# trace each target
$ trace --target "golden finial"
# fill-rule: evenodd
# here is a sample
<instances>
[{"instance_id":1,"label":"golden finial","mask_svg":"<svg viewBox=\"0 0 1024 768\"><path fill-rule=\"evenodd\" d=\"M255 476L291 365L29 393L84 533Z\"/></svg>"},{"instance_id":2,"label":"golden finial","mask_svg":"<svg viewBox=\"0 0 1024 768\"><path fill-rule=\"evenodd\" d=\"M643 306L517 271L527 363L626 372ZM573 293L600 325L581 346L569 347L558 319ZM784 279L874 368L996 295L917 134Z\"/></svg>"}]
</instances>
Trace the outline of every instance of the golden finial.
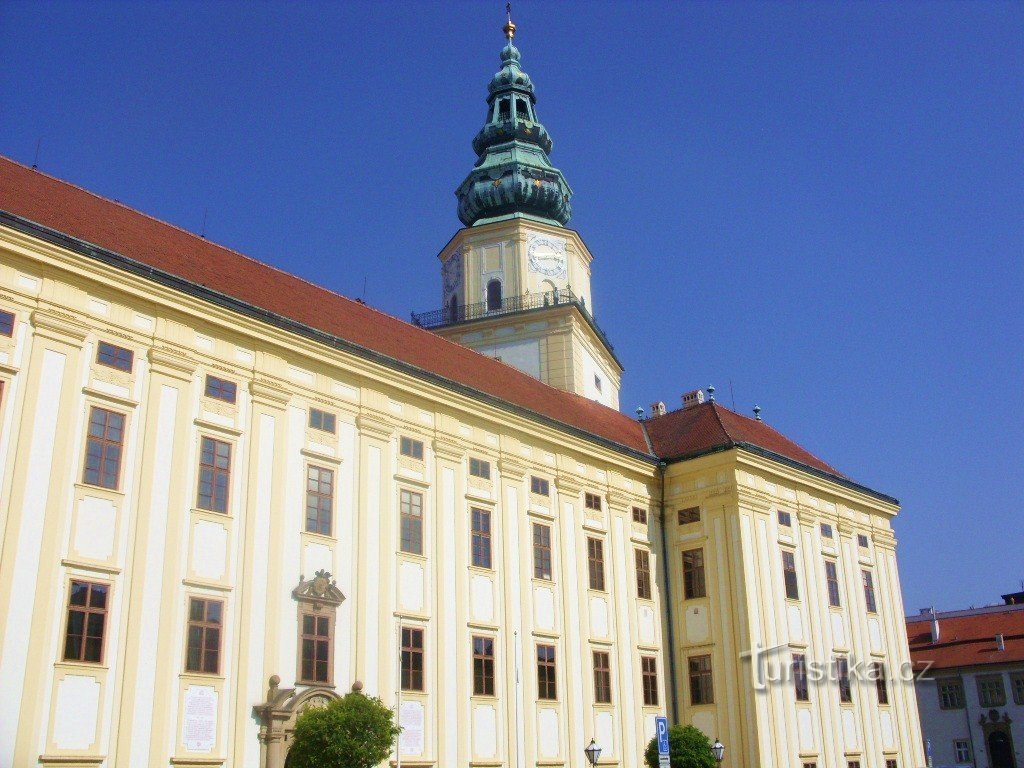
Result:
<instances>
[{"instance_id":1,"label":"golden finial","mask_svg":"<svg viewBox=\"0 0 1024 768\"><path fill-rule=\"evenodd\" d=\"M511 2L506 2L507 23L504 25L503 30L510 43L514 37L516 30L516 26L511 19Z\"/></svg>"}]
</instances>

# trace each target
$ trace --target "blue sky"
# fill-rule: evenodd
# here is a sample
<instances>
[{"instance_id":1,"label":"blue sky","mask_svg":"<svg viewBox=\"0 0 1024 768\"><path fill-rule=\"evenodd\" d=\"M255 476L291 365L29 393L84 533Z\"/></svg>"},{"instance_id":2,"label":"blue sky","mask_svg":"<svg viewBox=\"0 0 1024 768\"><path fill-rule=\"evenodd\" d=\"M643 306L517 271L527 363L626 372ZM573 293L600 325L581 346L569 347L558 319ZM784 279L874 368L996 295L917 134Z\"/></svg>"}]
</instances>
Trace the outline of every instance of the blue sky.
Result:
<instances>
[{"instance_id":1,"label":"blue sky","mask_svg":"<svg viewBox=\"0 0 1024 768\"><path fill-rule=\"evenodd\" d=\"M519 2L514 6L524 67L538 86L538 113L556 141L552 159L575 189L573 222L594 252L594 313L626 366L622 403L625 411L661 399L674 406L684 391L714 383L720 400L746 414L758 403L766 420L856 480L902 499L897 528L906 610L991 603L1024 580L1024 449L1024 311L1024 6L1018 3L692 3ZM470 141L484 120L486 84L498 66L504 3L6 2L0 4L0 152L30 165L40 139L39 168L196 232L206 223L207 237L350 295L401 316L440 305L437 253L459 226L453 192L473 163Z\"/></svg>"}]
</instances>

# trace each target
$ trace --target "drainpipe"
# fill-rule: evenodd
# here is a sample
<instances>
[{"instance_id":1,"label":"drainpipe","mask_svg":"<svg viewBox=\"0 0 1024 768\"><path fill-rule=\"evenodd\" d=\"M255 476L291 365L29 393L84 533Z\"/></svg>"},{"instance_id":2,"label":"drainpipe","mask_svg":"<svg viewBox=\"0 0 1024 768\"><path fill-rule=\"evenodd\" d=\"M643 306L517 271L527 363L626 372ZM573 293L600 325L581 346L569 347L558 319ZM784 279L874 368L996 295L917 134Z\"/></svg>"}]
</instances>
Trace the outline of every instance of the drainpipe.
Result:
<instances>
[{"instance_id":1,"label":"drainpipe","mask_svg":"<svg viewBox=\"0 0 1024 768\"><path fill-rule=\"evenodd\" d=\"M671 706L669 714L676 722L679 715L675 655L674 628L671 592L670 585L670 562L668 557L667 526L665 506L665 476L667 465L665 461L659 461L658 468L660 479L660 490L659 517L661 525L661 542L663 569L665 575L664 588L666 615L669 677L670 685L669 689Z\"/></svg>"}]
</instances>

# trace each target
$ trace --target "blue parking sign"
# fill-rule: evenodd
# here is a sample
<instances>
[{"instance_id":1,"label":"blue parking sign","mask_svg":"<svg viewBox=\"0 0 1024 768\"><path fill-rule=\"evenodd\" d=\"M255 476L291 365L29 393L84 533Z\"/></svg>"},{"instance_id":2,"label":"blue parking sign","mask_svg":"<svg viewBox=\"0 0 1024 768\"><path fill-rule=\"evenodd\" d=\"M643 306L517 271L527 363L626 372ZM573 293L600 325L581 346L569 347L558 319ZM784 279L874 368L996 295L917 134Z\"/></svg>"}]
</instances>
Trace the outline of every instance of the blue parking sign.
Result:
<instances>
[{"instance_id":1,"label":"blue parking sign","mask_svg":"<svg viewBox=\"0 0 1024 768\"><path fill-rule=\"evenodd\" d=\"M668 721L667 717L659 716L656 719L656 728L658 748L658 752L659 756L668 756L670 752L669 748L668 729Z\"/></svg>"}]
</instances>

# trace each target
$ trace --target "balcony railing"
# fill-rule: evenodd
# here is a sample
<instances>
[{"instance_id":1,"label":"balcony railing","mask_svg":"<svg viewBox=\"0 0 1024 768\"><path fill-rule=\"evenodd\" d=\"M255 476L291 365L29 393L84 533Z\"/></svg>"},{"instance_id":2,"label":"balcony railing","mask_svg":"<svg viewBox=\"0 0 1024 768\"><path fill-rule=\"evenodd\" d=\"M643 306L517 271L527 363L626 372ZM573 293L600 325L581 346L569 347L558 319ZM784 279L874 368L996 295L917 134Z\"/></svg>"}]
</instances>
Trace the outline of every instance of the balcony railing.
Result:
<instances>
[{"instance_id":1,"label":"balcony railing","mask_svg":"<svg viewBox=\"0 0 1024 768\"><path fill-rule=\"evenodd\" d=\"M497 308L487 302L482 302L450 308L446 308L420 313L412 313L412 323L426 329L430 329L531 310L538 310L550 307L569 305L575 305L591 327L610 351L614 348L604 333L596 323L587 309L583 298L575 295L570 288L503 298Z\"/></svg>"}]
</instances>

